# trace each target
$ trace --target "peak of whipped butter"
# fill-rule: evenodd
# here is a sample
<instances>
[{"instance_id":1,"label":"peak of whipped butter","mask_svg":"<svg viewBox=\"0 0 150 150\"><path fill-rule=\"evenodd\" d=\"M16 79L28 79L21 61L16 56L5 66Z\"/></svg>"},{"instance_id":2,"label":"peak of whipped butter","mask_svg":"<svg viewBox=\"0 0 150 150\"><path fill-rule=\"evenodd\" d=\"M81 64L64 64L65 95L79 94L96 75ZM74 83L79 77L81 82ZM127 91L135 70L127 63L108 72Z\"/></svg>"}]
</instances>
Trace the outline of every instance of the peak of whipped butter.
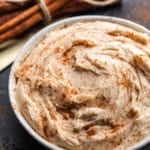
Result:
<instances>
[{"instance_id":1,"label":"peak of whipped butter","mask_svg":"<svg viewBox=\"0 0 150 150\"><path fill-rule=\"evenodd\" d=\"M72 25L66 26L63 28L58 28L47 34L31 51L27 56L26 54L15 71L16 85L15 94L18 106L21 113L34 130L49 142L57 145L65 149L72 150L123 150L137 143L150 135L150 37L146 34L134 30L114 23L99 21L93 22L75 23Z\"/></svg>"}]
</instances>

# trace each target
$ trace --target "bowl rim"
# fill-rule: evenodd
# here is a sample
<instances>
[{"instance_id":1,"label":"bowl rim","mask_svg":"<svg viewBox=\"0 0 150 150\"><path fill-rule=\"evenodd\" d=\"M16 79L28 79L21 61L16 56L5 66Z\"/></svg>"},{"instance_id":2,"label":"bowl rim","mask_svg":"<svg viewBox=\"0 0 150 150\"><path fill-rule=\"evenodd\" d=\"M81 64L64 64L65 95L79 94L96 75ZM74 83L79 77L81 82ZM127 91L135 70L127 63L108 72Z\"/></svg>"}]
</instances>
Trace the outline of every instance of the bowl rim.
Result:
<instances>
[{"instance_id":1,"label":"bowl rim","mask_svg":"<svg viewBox=\"0 0 150 150\"><path fill-rule=\"evenodd\" d=\"M51 24L45 27L37 33L25 43L25 44L20 50L18 53L13 65L12 65L9 77L8 88L9 94L9 98L11 106L15 115L20 123L27 132L36 140L44 146L48 148L48 149L61 150L63 149L47 141L43 138L31 127L18 110L14 108L14 105L16 105L14 90L15 86L14 71L17 66L21 60L22 55L27 52L29 53L34 46L45 36L47 32L51 32L54 29L62 26L68 24L66 25L72 24L76 22L80 22L99 21L103 21L110 22L122 25L147 34L150 35L150 31L146 28L143 26L128 20L116 17L107 16L95 15L81 15L83 16L72 17L61 20ZM134 145L128 148L128 150L132 150L135 149L140 148L150 142L150 137L146 138Z\"/></svg>"}]
</instances>

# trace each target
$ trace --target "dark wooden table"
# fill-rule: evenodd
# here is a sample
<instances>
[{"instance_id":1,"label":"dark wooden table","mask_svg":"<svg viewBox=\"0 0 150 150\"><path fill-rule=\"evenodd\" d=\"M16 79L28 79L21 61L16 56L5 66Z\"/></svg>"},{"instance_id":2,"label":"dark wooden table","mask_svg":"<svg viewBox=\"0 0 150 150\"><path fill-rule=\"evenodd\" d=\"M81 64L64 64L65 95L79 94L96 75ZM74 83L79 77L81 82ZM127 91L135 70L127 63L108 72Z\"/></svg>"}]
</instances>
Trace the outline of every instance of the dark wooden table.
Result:
<instances>
[{"instance_id":1,"label":"dark wooden table","mask_svg":"<svg viewBox=\"0 0 150 150\"><path fill-rule=\"evenodd\" d=\"M10 66L2 72L0 72L0 150L45 150L45 148L35 141L23 128L19 123L14 114L10 105L8 94L8 80L11 66ZM136 22L150 29L150 0L123 0L122 4L120 4L113 6L105 8L100 8L94 11L90 12L82 13L85 14L95 14L102 15L115 16L128 19ZM140 149L142 150L150 150L150 144L149 144L142 148ZM80 14L79 14L77 15L82 15Z\"/></svg>"}]
</instances>

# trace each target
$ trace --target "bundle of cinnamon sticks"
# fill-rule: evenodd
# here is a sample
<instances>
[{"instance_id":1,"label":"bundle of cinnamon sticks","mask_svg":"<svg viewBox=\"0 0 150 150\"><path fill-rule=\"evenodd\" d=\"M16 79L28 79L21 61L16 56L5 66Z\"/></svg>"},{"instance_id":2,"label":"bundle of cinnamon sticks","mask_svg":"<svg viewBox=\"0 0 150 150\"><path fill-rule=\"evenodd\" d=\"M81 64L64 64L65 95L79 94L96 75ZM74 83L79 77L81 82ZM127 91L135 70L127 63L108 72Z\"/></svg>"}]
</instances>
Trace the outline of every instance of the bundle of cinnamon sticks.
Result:
<instances>
[{"instance_id":1,"label":"bundle of cinnamon sticks","mask_svg":"<svg viewBox=\"0 0 150 150\"><path fill-rule=\"evenodd\" d=\"M16 37L21 34L23 33L33 26L37 24L45 19L42 11L41 10L40 5L36 2L38 1L34 0L32 1L22 2L18 3L8 2L0 2L0 44L1 44L6 41ZM91 9L95 9L96 7L80 0L45 0L45 3L49 12L53 18L59 17L67 15L71 15L78 12L86 11Z\"/></svg>"}]
</instances>

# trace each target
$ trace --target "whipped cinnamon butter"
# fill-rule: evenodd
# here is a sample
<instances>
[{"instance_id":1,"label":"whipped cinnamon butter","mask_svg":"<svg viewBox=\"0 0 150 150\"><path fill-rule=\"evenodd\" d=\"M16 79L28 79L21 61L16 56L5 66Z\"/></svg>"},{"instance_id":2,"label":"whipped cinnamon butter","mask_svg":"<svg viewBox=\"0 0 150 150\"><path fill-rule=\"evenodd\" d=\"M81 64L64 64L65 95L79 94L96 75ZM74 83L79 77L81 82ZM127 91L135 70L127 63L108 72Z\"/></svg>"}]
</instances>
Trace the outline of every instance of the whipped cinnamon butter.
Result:
<instances>
[{"instance_id":1,"label":"whipped cinnamon butter","mask_svg":"<svg viewBox=\"0 0 150 150\"><path fill-rule=\"evenodd\" d=\"M137 143L150 135L150 37L146 34L134 30L114 23L99 21L94 22L76 23L62 28L58 28L49 33L31 50L29 54L23 56L23 59L15 70L16 86L15 95L19 109L26 120L38 134L51 143L55 144L63 149L74 150L123 150Z\"/></svg>"}]
</instances>

